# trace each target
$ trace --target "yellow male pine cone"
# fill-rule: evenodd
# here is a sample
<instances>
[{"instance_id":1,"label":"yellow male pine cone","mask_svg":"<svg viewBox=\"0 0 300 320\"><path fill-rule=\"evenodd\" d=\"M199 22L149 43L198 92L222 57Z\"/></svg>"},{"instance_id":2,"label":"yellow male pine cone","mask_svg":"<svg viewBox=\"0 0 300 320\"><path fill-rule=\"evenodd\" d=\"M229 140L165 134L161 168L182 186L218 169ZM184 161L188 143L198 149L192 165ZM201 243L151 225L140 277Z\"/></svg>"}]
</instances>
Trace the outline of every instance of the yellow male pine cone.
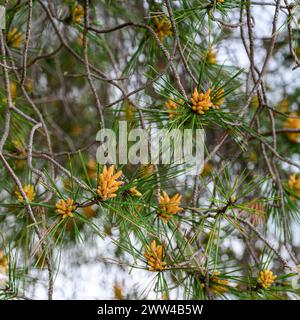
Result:
<instances>
[{"instance_id":1,"label":"yellow male pine cone","mask_svg":"<svg viewBox=\"0 0 300 320\"><path fill-rule=\"evenodd\" d=\"M82 20L84 16L84 9L82 5L76 3L76 4L72 12L72 23L75 24L80 23Z\"/></svg>"},{"instance_id":2,"label":"yellow male pine cone","mask_svg":"<svg viewBox=\"0 0 300 320\"><path fill-rule=\"evenodd\" d=\"M289 187L296 195L300 197L300 176L298 179L296 175L297 174L292 174L294 175L290 175L288 183Z\"/></svg>"},{"instance_id":3,"label":"yellow male pine cone","mask_svg":"<svg viewBox=\"0 0 300 320\"><path fill-rule=\"evenodd\" d=\"M213 106L215 109L219 109L222 104L223 104L225 100L224 95L224 89L222 88L217 90L213 97Z\"/></svg>"},{"instance_id":4,"label":"yellow male pine cone","mask_svg":"<svg viewBox=\"0 0 300 320\"><path fill-rule=\"evenodd\" d=\"M300 117L299 119L295 118L288 118L285 123L284 126L284 128L289 129L300 129ZM296 133L288 133L286 134L289 140L294 143L299 143L300 141L300 133L294 132ZM297 116L297 113L291 113L291 116Z\"/></svg>"},{"instance_id":5,"label":"yellow male pine cone","mask_svg":"<svg viewBox=\"0 0 300 320\"><path fill-rule=\"evenodd\" d=\"M117 196L116 192L119 188L124 182L122 181L117 181L122 174L121 170L114 174L114 165L111 165L108 170L105 164L102 172L100 175L98 187L97 192L100 197L104 201L108 199L113 198Z\"/></svg>"},{"instance_id":6,"label":"yellow male pine cone","mask_svg":"<svg viewBox=\"0 0 300 320\"><path fill-rule=\"evenodd\" d=\"M146 247L146 251L144 255L147 260L148 265L150 271L160 271L164 270L166 263L165 261L164 263L164 250L162 245L158 245L156 244L156 240L151 241L151 245Z\"/></svg>"},{"instance_id":7,"label":"yellow male pine cone","mask_svg":"<svg viewBox=\"0 0 300 320\"><path fill-rule=\"evenodd\" d=\"M211 48L209 48L207 52L206 59L207 63L210 64L215 64L217 63L216 56L216 52Z\"/></svg>"},{"instance_id":8,"label":"yellow male pine cone","mask_svg":"<svg viewBox=\"0 0 300 320\"><path fill-rule=\"evenodd\" d=\"M0 250L0 273L1 273L5 274L8 270L8 259L4 253L4 252Z\"/></svg>"},{"instance_id":9,"label":"yellow male pine cone","mask_svg":"<svg viewBox=\"0 0 300 320\"><path fill-rule=\"evenodd\" d=\"M266 269L261 271L260 271L258 279L258 284L264 289L265 289L269 288L276 279L277 277L277 276L272 274L274 273L268 269Z\"/></svg>"},{"instance_id":10,"label":"yellow male pine cone","mask_svg":"<svg viewBox=\"0 0 300 320\"><path fill-rule=\"evenodd\" d=\"M116 283L113 285L114 293L114 298L117 300L123 300L124 298L123 294L123 290L122 286L118 283Z\"/></svg>"},{"instance_id":11,"label":"yellow male pine cone","mask_svg":"<svg viewBox=\"0 0 300 320\"><path fill-rule=\"evenodd\" d=\"M132 195L137 197L141 197L142 195L137 189L136 187L133 187L129 189L129 191Z\"/></svg>"},{"instance_id":12,"label":"yellow male pine cone","mask_svg":"<svg viewBox=\"0 0 300 320\"><path fill-rule=\"evenodd\" d=\"M180 206L182 196L177 193L171 199L168 195L164 190L161 197L160 195L160 206L157 216L161 219L162 219L166 224L172 216L183 210Z\"/></svg>"},{"instance_id":13,"label":"yellow male pine cone","mask_svg":"<svg viewBox=\"0 0 300 320\"><path fill-rule=\"evenodd\" d=\"M216 294L223 294L227 292L228 292L228 287L229 283L227 279L224 279L220 278L220 274L222 274L218 271L214 271L212 275L209 280L209 287L212 292Z\"/></svg>"},{"instance_id":14,"label":"yellow male pine cone","mask_svg":"<svg viewBox=\"0 0 300 320\"><path fill-rule=\"evenodd\" d=\"M72 217L74 216L73 213L76 209L76 206L73 199L68 198L66 201L62 199L59 200L56 204L56 210L58 214L62 216L63 220L64 219L68 217Z\"/></svg>"},{"instance_id":15,"label":"yellow male pine cone","mask_svg":"<svg viewBox=\"0 0 300 320\"><path fill-rule=\"evenodd\" d=\"M7 42L8 46L12 47L13 48L20 48L22 43L22 33L18 31L16 27L15 27L11 30L13 31L8 32L7 37Z\"/></svg>"},{"instance_id":16,"label":"yellow male pine cone","mask_svg":"<svg viewBox=\"0 0 300 320\"><path fill-rule=\"evenodd\" d=\"M191 99L192 105L192 109L199 114L203 114L212 107L213 107L213 104L211 100L211 89L209 89L204 93L199 93L197 89L198 88L195 88Z\"/></svg>"},{"instance_id":17,"label":"yellow male pine cone","mask_svg":"<svg viewBox=\"0 0 300 320\"><path fill-rule=\"evenodd\" d=\"M166 36L172 36L171 24L169 20L168 19L164 17L162 18L155 17L153 18L154 24L154 30L158 37L161 42L163 42L163 41Z\"/></svg>"},{"instance_id":18,"label":"yellow male pine cone","mask_svg":"<svg viewBox=\"0 0 300 320\"><path fill-rule=\"evenodd\" d=\"M93 159L89 159L86 165L88 175L90 178L94 178L96 176L97 172L98 165L96 161Z\"/></svg>"},{"instance_id":19,"label":"yellow male pine cone","mask_svg":"<svg viewBox=\"0 0 300 320\"><path fill-rule=\"evenodd\" d=\"M170 109L169 116L170 119L174 117L176 114L175 110L177 109L179 105L183 103L183 101L182 100L176 101L173 100L175 99L169 98L165 104L165 106L166 106L169 111Z\"/></svg>"},{"instance_id":20,"label":"yellow male pine cone","mask_svg":"<svg viewBox=\"0 0 300 320\"><path fill-rule=\"evenodd\" d=\"M34 186L29 184L24 186L23 187L24 193L25 193L30 203L31 202L35 199L36 194L34 190ZM24 199L19 190L16 190L15 193L18 198L19 201L24 201Z\"/></svg>"}]
</instances>

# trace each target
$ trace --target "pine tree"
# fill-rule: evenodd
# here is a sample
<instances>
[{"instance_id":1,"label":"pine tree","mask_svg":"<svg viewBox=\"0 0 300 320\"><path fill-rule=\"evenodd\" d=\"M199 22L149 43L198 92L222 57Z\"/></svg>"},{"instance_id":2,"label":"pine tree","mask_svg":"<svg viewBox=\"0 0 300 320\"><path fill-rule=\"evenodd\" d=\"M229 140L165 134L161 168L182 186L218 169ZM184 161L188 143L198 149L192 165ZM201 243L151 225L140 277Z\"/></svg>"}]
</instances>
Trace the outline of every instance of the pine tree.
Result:
<instances>
[{"instance_id":1,"label":"pine tree","mask_svg":"<svg viewBox=\"0 0 300 320\"><path fill-rule=\"evenodd\" d=\"M18 1L3 1L6 12L5 30L0 30L0 164L0 299L91 298L87 292L76 292L76 286L86 282L87 287L101 281L100 295L92 298L139 299L253 299L270 300L300 298L297 282L299 274L300 172L299 156L300 146L299 81L300 51L297 3L277 0L266 2L243 0L134 0L128 1L92 0ZM191 175L188 161L184 163L158 161L184 147L178 137L188 130L193 133L191 140L193 146L201 142L194 133L199 129L204 133L203 158L197 158L197 168ZM119 140L124 122L128 134L127 151L137 143L130 136L135 128L146 134L146 142L136 157L149 160L136 162L119 160L124 153ZM164 133L164 142L175 132L174 142L166 149L158 143L158 159L150 159L151 144L159 131ZM103 129L110 129L117 137L116 145L99 141ZM100 162L98 155L106 147L107 162Z\"/></svg>"}]
</instances>

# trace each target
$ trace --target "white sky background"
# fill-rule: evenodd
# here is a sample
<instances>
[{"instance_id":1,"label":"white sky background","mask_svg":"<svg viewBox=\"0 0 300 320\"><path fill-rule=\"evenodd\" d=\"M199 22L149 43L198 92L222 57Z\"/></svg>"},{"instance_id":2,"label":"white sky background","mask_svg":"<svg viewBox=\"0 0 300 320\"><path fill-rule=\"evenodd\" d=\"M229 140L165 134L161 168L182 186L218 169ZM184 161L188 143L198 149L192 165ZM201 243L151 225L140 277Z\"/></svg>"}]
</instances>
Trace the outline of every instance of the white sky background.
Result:
<instances>
[{"instance_id":1,"label":"white sky background","mask_svg":"<svg viewBox=\"0 0 300 320\"><path fill-rule=\"evenodd\" d=\"M55 282L54 299L109 299L113 298L113 285L116 281L121 284L124 290L124 294L136 290L140 293L144 291L155 275L155 273L134 269L127 268L123 271L117 266L113 264L106 266L100 261L104 258L114 257L114 253L115 247L108 238L102 241L99 237L90 237L92 238L81 244L77 244L73 249L63 249L60 270ZM218 61L220 64L235 65L244 68L248 68L249 62L241 42L242 41L238 40L222 43L218 49ZM288 90L292 90L293 86L299 86L300 69L293 71L282 68L278 68L278 59L275 63L273 59L269 65L269 70L274 68L278 70L278 76L267 79L269 85L273 87L278 87L278 92L275 97L272 97L271 104L280 101L282 94L282 83L289 83ZM271 36L271 24L272 18L275 7L257 7L252 11L255 18L255 37L262 38ZM32 293L34 298L39 299L43 299L47 297L45 286L47 279L47 272L45 271L43 275L45 278L36 284L35 289ZM238 239L228 239L223 246L230 246L235 250L237 255L241 254L242 245ZM258 45L255 50L257 62L261 62L265 54L264 50L257 50L262 47ZM295 243L300 244L300 237L299 226L295 226L294 234L299 236L295 239ZM153 292L146 296L149 298L157 298ZM238 15L229 22L238 23ZM279 24L283 23L285 17L281 15ZM176 294L172 294L170 298L177 298ZM239 36L239 29L234 31ZM35 270L32 275L37 275ZM39 274L38 278L42 279ZM76 261L80 261L79 265Z\"/></svg>"}]
</instances>

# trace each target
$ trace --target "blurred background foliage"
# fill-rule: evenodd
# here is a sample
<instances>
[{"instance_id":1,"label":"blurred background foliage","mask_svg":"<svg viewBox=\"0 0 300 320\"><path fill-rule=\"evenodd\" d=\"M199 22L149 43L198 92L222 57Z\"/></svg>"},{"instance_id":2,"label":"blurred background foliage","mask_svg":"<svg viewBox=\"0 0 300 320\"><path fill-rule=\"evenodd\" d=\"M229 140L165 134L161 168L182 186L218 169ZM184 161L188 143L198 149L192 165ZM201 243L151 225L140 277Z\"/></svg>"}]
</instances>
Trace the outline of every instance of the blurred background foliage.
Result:
<instances>
[{"instance_id":1,"label":"blurred background foliage","mask_svg":"<svg viewBox=\"0 0 300 320\"><path fill-rule=\"evenodd\" d=\"M0 101L0 125L3 142L0 172L0 297L4 299L76 298L159 299L299 299L299 290L297 284L299 253L300 146L299 81L299 15L296 6L285 1L203 0L156 1L152 0L28 1L2 1L6 8L6 26L2 37ZM128 121L128 129L143 128L153 135L159 129L205 129L205 163L200 173L193 178L179 165L128 164L105 168L96 162L97 141L96 135L101 126L119 131L118 120ZM117 196L105 198L104 194L112 195L104 181L111 181ZM27 197L25 201L14 174L22 186ZM264 60L268 66L261 75ZM255 84L262 74L262 83Z\"/></svg>"}]
</instances>

